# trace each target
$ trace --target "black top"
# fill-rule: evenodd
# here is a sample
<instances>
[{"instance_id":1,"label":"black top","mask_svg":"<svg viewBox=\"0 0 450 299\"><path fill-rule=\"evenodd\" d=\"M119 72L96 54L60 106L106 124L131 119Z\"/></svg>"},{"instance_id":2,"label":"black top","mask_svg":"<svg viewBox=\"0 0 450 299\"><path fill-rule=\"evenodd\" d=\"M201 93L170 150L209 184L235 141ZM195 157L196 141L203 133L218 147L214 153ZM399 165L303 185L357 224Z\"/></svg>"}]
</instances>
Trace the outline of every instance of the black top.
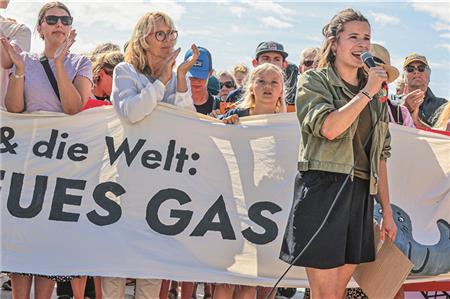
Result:
<instances>
[{"instance_id":1,"label":"black top","mask_svg":"<svg viewBox=\"0 0 450 299\"><path fill-rule=\"evenodd\" d=\"M212 94L208 93L208 98L206 102L200 105L196 105L194 104L195 107L197 112L202 114L206 115L212 112L212 110L218 109L216 106L218 105L217 102L218 101Z\"/></svg>"},{"instance_id":2,"label":"black top","mask_svg":"<svg viewBox=\"0 0 450 299\"><path fill-rule=\"evenodd\" d=\"M355 162L354 175L359 178L367 180L371 179L370 178L370 162L369 162L371 143L371 135L370 135L372 120L371 122L371 117L369 105L366 105L359 115L357 128L353 140L353 149ZM359 87L352 85L347 82L343 81L345 85L349 88L352 93L357 94L359 91Z\"/></svg>"},{"instance_id":3,"label":"black top","mask_svg":"<svg viewBox=\"0 0 450 299\"><path fill-rule=\"evenodd\" d=\"M430 88L427 88L427 89L423 103L420 105L419 110L419 115L420 119L424 121L426 123L431 126L434 126L437 120L438 116L436 112L437 112L439 107L444 104L447 103L447 100L443 98L437 97L434 95Z\"/></svg>"}]
</instances>

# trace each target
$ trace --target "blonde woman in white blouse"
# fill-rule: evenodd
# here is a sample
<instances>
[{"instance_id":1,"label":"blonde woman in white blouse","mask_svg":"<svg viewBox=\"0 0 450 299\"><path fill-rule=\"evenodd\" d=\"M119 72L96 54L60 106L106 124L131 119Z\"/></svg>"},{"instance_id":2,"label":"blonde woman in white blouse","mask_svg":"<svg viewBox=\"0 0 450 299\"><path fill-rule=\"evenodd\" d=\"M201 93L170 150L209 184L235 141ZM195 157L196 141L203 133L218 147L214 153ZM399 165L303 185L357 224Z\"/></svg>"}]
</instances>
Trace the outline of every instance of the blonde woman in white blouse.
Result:
<instances>
[{"instance_id":1,"label":"blonde woman in white blouse","mask_svg":"<svg viewBox=\"0 0 450 299\"><path fill-rule=\"evenodd\" d=\"M178 67L177 72L173 72L175 60L181 49L174 50L178 34L170 17L162 12L150 12L140 18L134 29L125 54L125 61L115 67L113 75L113 85L111 97L112 103L120 117L131 123L139 122L153 111L158 102L164 102L194 111L195 109L191 95L186 82L186 74L196 61L199 56L199 52L196 46L192 44L193 56ZM124 298L126 279L117 277L102 277L102 299ZM136 279L135 299L154 299L159 298L161 279Z\"/></svg>"},{"instance_id":2,"label":"blonde woman in white blouse","mask_svg":"<svg viewBox=\"0 0 450 299\"><path fill-rule=\"evenodd\" d=\"M138 122L151 113L158 102L164 102L195 111L192 99L186 83L186 74L198 57L198 51L195 45L192 46L195 50L192 58L178 67L177 74L173 71L175 60L181 49L174 50L178 34L171 19L167 14L160 12L150 12L141 17L134 29L125 54L125 62L118 64L114 71L113 80L112 101L116 110L121 117L132 123Z\"/></svg>"}]
</instances>

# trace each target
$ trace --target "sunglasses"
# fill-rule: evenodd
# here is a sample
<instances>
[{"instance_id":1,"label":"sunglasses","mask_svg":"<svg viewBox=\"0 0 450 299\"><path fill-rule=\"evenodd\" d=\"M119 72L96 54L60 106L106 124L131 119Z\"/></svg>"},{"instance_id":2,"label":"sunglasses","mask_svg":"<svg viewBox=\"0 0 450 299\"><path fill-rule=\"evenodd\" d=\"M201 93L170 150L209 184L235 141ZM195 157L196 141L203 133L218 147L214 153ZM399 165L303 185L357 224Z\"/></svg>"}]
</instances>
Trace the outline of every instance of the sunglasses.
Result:
<instances>
[{"instance_id":1,"label":"sunglasses","mask_svg":"<svg viewBox=\"0 0 450 299\"><path fill-rule=\"evenodd\" d=\"M429 68L425 65L420 65L416 67L414 66L408 65L405 69L408 73L412 73L417 70L417 71L421 73L428 69Z\"/></svg>"},{"instance_id":2,"label":"sunglasses","mask_svg":"<svg viewBox=\"0 0 450 299\"><path fill-rule=\"evenodd\" d=\"M49 25L53 25L57 24L58 20L61 20L61 23L64 25L69 26L67 25L72 25L73 19L71 16L61 16L49 15L45 17L45 22Z\"/></svg>"},{"instance_id":3,"label":"sunglasses","mask_svg":"<svg viewBox=\"0 0 450 299\"><path fill-rule=\"evenodd\" d=\"M305 60L303 61L303 65L305 65L307 67L309 67L313 65L314 61L315 60Z\"/></svg>"},{"instance_id":4,"label":"sunglasses","mask_svg":"<svg viewBox=\"0 0 450 299\"><path fill-rule=\"evenodd\" d=\"M231 81L225 81L227 82L220 83L220 89L221 89L225 86L227 88L234 88L235 86L235 84Z\"/></svg>"},{"instance_id":5,"label":"sunglasses","mask_svg":"<svg viewBox=\"0 0 450 299\"><path fill-rule=\"evenodd\" d=\"M159 41L161 42L166 40L166 39L170 41L176 40L178 36L178 31L174 30L168 32L160 31L154 32L155 38Z\"/></svg>"}]
</instances>

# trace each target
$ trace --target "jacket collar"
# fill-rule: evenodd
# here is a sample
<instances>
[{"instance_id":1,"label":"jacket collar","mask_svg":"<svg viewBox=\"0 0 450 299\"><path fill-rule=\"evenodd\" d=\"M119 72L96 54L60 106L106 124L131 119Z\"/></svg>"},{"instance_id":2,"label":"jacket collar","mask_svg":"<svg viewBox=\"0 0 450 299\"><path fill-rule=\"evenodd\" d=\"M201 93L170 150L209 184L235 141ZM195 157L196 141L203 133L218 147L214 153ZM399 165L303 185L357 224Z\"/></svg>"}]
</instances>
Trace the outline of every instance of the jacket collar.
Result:
<instances>
[{"instance_id":1,"label":"jacket collar","mask_svg":"<svg viewBox=\"0 0 450 299\"><path fill-rule=\"evenodd\" d=\"M343 92L351 99L356 95L350 91L338 74L335 68L330 64L328 64L327 68L326 66L327 72L327 78L329 81L333 86L342 88Z\"/></svg>"}]
</instances>

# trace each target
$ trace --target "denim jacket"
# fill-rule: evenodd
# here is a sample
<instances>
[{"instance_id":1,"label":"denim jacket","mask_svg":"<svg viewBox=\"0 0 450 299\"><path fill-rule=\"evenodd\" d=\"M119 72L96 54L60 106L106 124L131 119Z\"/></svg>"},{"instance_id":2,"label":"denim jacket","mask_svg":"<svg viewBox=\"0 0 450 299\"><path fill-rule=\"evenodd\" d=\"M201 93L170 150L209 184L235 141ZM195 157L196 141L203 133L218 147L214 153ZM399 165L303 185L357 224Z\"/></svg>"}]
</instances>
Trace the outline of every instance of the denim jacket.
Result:
<instances>
[{"instance_id":1,"label":"denim jacket","mask_svg":"<svg viewBox=\"0 0 450 299\"><path fill-rule=\"evenodd\" d=\"M301 138L298 163L298 171L317 170L341 173L350 173L354 164L353 139L357 128L358 116L348 129L332 141L324 137L321 133L322 125L329 114L343 106L355 96L345 85L331 65L322 69L311 70L303 74L299 82L296 105L298 118L301 128ZM388 127L389 120L387 104L380 102L376 96L369 104L372 123L375 127L372 133L372 143L370 151L370 194L376 194L378 189L380 160L390 158L390 135Z\"/></svg>"}]
</instances>

